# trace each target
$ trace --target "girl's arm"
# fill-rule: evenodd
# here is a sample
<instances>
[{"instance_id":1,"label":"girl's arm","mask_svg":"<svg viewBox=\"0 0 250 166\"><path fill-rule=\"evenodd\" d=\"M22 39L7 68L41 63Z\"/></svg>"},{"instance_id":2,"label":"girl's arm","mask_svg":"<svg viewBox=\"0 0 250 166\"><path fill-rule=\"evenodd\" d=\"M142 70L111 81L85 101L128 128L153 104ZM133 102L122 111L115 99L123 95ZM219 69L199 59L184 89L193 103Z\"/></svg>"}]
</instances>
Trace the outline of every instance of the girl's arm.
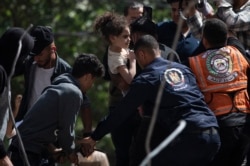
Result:
<instances>
[{"instance_id":1,"label":"girl's arm","mask_svg":"<svg viewBox=\"0 0 250 166\"><path fill-rule=\"evenodd\" d=\"M130 65L130 67L128 70L127 66L123 65L124 66L120 66L117 68L120 74L127 84L130 84L132 81L136 73L136 63L135 56L133 51L129 51L128 57Z\"/></svg>"}]
</instances>

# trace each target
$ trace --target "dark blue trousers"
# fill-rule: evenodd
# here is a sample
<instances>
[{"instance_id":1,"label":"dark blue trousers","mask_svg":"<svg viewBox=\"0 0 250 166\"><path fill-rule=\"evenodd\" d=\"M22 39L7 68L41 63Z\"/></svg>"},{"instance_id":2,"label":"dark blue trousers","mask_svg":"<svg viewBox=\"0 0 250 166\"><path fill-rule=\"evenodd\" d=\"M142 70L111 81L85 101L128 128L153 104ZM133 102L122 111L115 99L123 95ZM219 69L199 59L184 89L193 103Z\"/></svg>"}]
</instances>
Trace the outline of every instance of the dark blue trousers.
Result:
<instances>
[{"instance_id":1,"label":"dark blue trousers","mask_svg":"<svg viewBox=\"0 0 250 166\"><path fill-rule=\"evenodd\" d=\"M196 131L192 133L184 132L179 135L176 139L165 148L155 157L151 161L151 166L208 166L211 161L219 149L220 145L220 138L218 133L216 129L212 130L208 129L203 132L202 130ZM133 144L131 154L131 159L130 166L138 166L146 156L145 147L145 142L150 121L151 120L143 120L138 131L138 134L134 143ZM153 149L163 141L169 134L160 125L156 124L151 139L151 149Z\"/></svg>"}]
</instances>

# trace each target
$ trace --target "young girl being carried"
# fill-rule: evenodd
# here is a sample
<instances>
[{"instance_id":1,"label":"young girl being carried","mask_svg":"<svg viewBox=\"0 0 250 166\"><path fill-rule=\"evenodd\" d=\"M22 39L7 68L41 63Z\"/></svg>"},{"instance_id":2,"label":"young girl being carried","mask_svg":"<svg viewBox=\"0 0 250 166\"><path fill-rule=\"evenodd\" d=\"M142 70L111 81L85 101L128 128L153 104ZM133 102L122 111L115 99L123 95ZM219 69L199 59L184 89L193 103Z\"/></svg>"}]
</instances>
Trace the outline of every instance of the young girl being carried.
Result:
<instances>
[{"instance_id":1,"label":"young girl being carried","mask_svg":"<svg viewBox=\"0 0 250 166\"><path fill-rule=\"evenodd\" d=\"M111 81L122 91L123 95L125 95L127 91L132 80L136 73L136 63L135 56L133 51L129 50L129 45L131 40L130 35L129 23L126 21L125 17L114 13L107 12L103 15L97 18L95 21L94 27L95 31L100 31L109 44L108 53L108 64L109 72L111 77Z\"/></svg>"}]
</instances>

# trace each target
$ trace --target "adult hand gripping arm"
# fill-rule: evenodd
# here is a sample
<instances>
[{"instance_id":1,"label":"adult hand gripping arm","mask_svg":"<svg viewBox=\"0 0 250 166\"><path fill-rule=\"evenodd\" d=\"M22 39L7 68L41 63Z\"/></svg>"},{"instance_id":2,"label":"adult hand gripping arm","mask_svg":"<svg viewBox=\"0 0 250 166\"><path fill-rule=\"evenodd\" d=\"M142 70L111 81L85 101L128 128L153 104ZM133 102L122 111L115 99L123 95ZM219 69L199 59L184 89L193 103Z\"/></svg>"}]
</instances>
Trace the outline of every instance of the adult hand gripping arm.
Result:
<instances>
[{"instance_id":1,"label":"adult hand gripping arm","mask_svg":"<svg viewBox=\"0 0 250 166\"><path fill-rule=\"evenodd\" d=\"M83 156L87 157L91 155L94 151L94 148L96 144L96 141L94 140L90 137L87 137L83 138L81 140L77 141L78 142L76 143L81 145L81 152L83 155Z\"/></svg>"}]
</instances>

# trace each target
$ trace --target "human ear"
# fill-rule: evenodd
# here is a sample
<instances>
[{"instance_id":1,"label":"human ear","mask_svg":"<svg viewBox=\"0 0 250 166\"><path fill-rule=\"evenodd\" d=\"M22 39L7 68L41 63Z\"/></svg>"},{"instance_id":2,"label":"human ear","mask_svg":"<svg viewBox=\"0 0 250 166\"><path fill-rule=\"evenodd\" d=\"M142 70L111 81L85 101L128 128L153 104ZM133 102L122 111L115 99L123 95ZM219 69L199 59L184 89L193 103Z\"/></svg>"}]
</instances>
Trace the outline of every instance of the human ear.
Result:
<instances>
[{"instance_id":1,"label":"human ear","mask_svg":"<svg viewBox=\"0 0 250 166\"><path fill-rule=\"evenodd\" d=\"M112 35L109 35L109 39L112 44L115 40L116 36Z\"/></svg>"}]
</instances>

